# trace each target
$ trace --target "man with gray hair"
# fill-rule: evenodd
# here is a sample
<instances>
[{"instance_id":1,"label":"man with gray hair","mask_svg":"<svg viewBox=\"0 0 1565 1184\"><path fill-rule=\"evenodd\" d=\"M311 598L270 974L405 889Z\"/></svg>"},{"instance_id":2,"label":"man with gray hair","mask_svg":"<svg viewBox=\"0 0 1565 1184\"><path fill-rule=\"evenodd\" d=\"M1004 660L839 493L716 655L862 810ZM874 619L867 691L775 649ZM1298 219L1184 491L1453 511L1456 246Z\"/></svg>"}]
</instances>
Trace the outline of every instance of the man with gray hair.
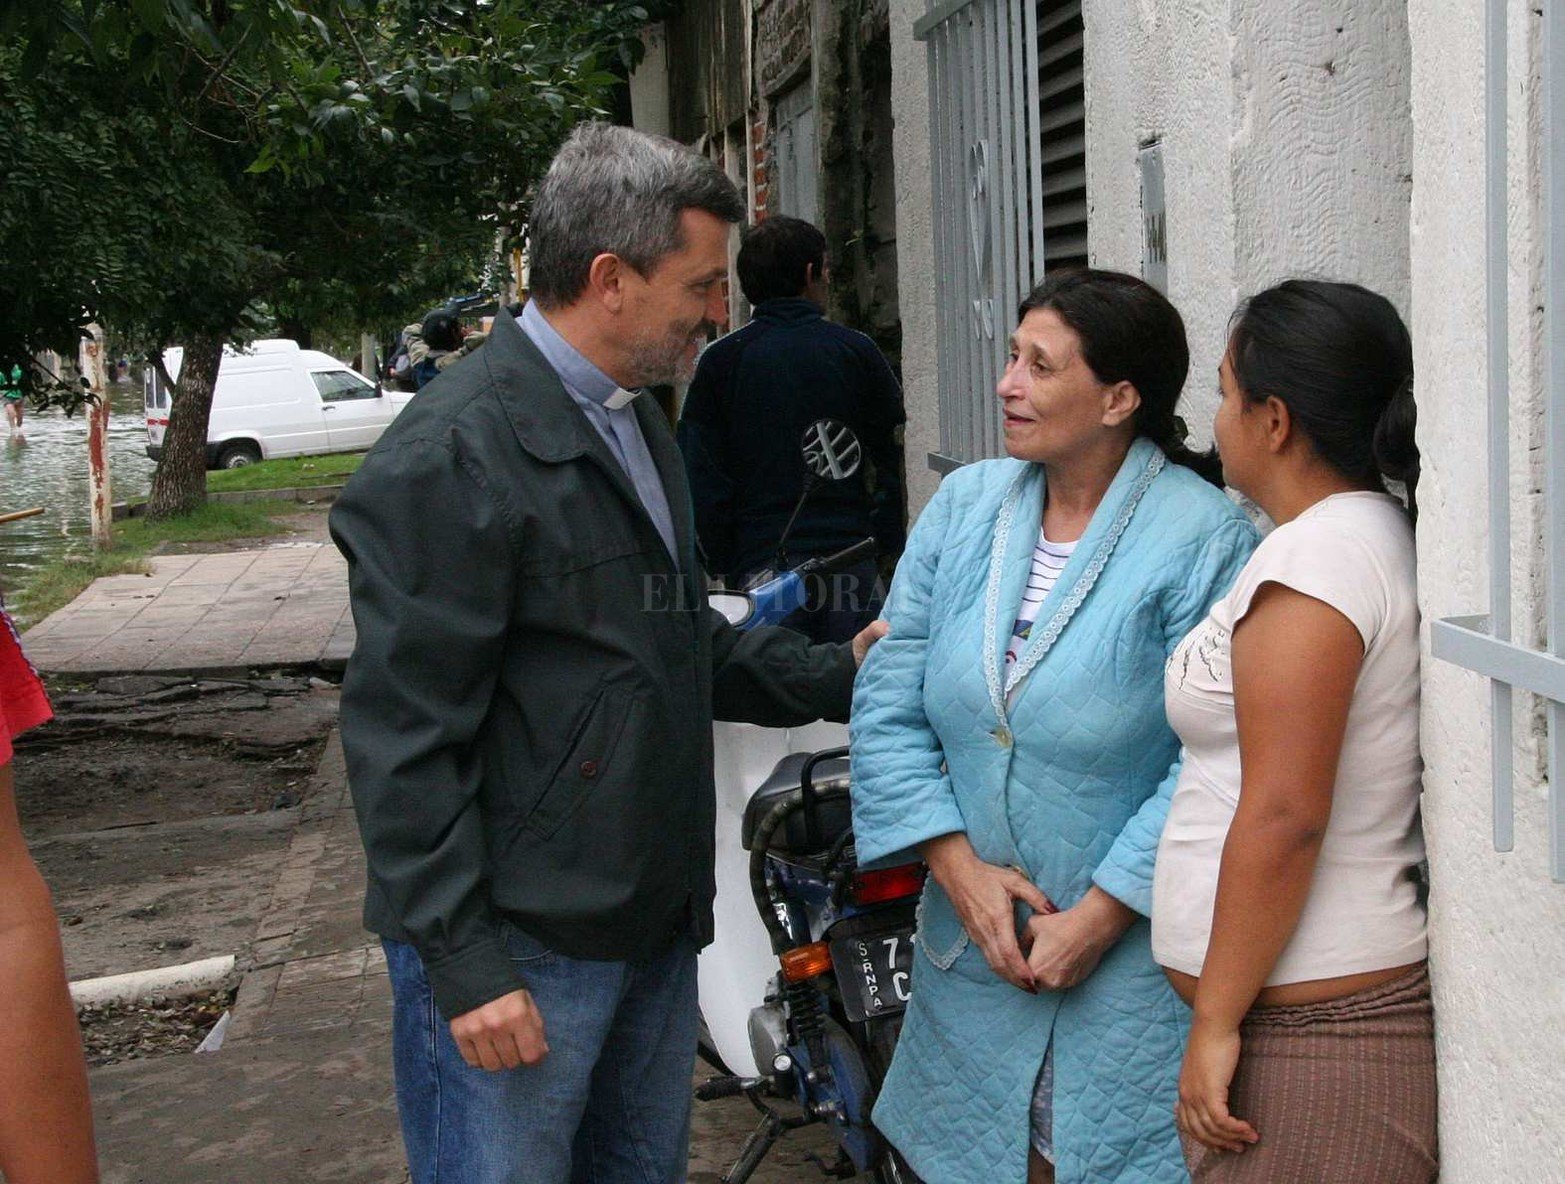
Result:
<instances>
[{"instance_id":1,"label":"man with gray hair","mask_svg":"<svg viewBox=\"0 0 1565 1184\"><path fill-rule=\"evenodd\" d=\"M671 1184L684 1178L697 1024L695 959L712 932L714 795L710 728L715 701L725 716L778 726L847 715L854 669L877 630L842 646L812 646L786 629L737 633L707 603L682 465L668 422L639 388L689 377L700 341L725 319L728 232L745 212L736 189L710 161L674 143L601 123L574 131L538 189L531 218L533 300L518 318L499 315L485 347L426 386L370 452L331 514L332 535L348 560L358 641L342 687L342 738L369 869L365 924L383 937L394 998L394 1060L405 1145L417 1184Z\"/></svg>"}]
</instances>

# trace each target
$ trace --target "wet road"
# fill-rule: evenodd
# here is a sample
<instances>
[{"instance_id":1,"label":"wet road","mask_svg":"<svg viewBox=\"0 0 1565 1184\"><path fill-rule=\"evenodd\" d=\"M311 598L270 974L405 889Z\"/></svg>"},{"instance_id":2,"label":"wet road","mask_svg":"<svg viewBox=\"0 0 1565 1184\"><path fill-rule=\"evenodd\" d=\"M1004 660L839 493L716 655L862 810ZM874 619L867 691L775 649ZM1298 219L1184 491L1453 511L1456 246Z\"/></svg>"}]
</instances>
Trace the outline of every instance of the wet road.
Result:
<instances>
[{"instance_id":1,"label":"wet road","mask_svg":"<svg viewBox=\"0 0 1565 1184\"><path fill-rule=\"evenodd\" d=\"M90 530L87 460L87 420L83 413L70 418L57 411L38 413L28 409L21 437L14 436L0 420L0 513L38 506L45 506L45 515L0 526L0 589L13 587L24 570L86 545ZM154 465L145 455L146 435L139 387L133 385L113 388L109 447L113 500L121 501L146 495Z\"/></svg>"}]
</instances>

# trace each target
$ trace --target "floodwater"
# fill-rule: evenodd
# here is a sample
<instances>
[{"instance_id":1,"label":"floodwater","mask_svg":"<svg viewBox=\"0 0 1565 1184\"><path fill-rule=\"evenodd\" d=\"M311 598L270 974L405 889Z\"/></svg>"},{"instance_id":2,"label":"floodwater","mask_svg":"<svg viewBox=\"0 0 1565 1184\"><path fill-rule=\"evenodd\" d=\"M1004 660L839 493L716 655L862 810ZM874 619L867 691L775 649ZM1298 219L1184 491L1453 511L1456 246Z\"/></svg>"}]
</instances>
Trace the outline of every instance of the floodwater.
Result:
<instances>
[{"instance_id":1,"label":"floodwater","mask_svg":"<svg viewBox=\"0 0 1565 1184\"><path fill-rule=\"evenodd\" d=\"M0 524L0 590L13 588L25 571L73 550L84 550L91 542L86 413L68 418L56 409L41 413L28 409L21 437L12 436L8 424L0 417L0 514L42 505L46 513L23 521ZM141 392L135 384L112 387L109 444L112 499L117 502L146 496L155 464L144 454L147 441Z\"/></svg>"}]
</instances>

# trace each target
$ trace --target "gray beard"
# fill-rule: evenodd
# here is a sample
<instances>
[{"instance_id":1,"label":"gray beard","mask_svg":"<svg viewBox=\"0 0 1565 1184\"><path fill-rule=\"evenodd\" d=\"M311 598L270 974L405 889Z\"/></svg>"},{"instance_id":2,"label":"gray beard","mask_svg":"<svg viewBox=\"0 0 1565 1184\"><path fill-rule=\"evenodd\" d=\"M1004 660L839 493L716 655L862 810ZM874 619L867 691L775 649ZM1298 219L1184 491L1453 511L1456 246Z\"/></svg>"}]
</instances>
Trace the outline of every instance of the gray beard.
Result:
<instances>
[{"instance_id":1,"label":"gray beard","mask_svg":"<svg viewBox=\"0 0 1565 1184\"><path fill-rule=\"evenodd\" d=\"M638 341L632 347L628 361L638 387L687 384L694 375L694 363L685 363L685 354L692 337L681 337L677 344L667 338L654 341ZM700 334L700 326L691 335Z\"/></svg>"}]
</instances>

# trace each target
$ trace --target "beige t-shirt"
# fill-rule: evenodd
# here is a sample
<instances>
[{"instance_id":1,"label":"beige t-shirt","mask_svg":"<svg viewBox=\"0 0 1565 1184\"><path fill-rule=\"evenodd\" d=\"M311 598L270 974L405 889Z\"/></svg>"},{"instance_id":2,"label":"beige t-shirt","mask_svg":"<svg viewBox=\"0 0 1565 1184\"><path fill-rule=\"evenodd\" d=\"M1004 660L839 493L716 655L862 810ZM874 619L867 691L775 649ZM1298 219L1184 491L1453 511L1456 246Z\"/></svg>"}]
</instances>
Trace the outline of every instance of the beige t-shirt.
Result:
<instances>
[{"instance_id":1,"label":"beige t-shirt","mask_svg":"<svg viewBox=\"0 0 1565 1184\"><path fill-rule=\"evenodd\" d=\"M1415 557L1411 525L1396 498L1376 493L1344 493L1327 498L1269 535L1259 546L1229 592L1175 650L1165 670L1165 701L1169 721L1184 745L1183 761L1155 865L1151 947L1158 964L1199 976L1209 942L1222 849L1238 800L1242 780L1231 669L1231 636L1263 583L1276 582L1322 601L1346 615L1363 637L1365 654L1351 704L1335 783L1332 810L1308 897L1297 927L1267 981L1268 986L1367 972L1415 962L1426 956L1426 920L1412 877L1425 852L1418 811L1422 768L1419 747L1419 655Z\"/></svg>"}]
</instances>

